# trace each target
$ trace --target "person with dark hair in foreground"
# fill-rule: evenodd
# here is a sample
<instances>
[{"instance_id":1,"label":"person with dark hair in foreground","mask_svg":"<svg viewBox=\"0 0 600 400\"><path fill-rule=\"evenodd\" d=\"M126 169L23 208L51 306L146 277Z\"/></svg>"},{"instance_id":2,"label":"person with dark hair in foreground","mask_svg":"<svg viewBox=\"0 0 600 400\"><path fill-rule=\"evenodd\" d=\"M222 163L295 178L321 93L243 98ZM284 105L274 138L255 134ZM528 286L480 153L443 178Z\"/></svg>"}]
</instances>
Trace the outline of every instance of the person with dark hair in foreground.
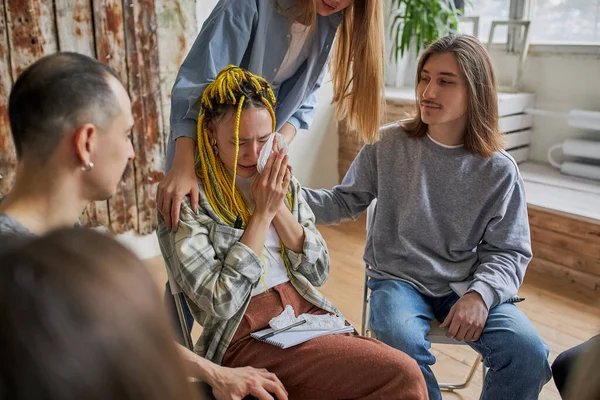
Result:
<instances>
[{"instance_id":1,"label":"person with dark hair in foreground","mask_svg":"<svg viewBox=\"0 0 600 400\"><path fill-rule=\"evenodd\" d=\"M90 230L70 228L53 232L40 238L24 239L0 255L0 353L0 398L15 400L95 400L161 400L198 399L186 377L185 367L174 340L155 283L140 260L110 237Z\"/></svg>"}]
</instances>

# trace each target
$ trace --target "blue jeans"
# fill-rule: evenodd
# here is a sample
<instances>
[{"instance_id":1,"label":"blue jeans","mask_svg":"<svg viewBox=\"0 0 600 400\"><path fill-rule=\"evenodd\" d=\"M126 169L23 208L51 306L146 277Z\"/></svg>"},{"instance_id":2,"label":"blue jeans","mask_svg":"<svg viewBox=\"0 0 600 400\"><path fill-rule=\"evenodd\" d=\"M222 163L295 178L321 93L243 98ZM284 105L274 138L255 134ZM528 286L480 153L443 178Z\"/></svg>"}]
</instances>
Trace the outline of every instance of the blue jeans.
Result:
<instances>
[{"instance_id":1,"label":"blue jeans","mask_svg":"<svg viewBox=\"0 0 600 400\"><path fill-rule=\"evenodd\" d=\"M467 344L482 356L485 364L490 370L485 378L481 399L489 400L522 400L537 399L542 388L551 378L551 372L548 360L549 349L526 316L513 304L501 304L490 310L487 322L479 340ZM438 400L442 398L438 383L430 367L436 360L430 351L431 343L425 339L430 327L430 320L435 319L442 322L459 298L456 294L438 298L422 295L408 283L395 280L379 280L370 278L367 285L371 291L369 327L377 339L412 356L420 366L426 381L430 400Z\"/></svg>"}]
</instances>

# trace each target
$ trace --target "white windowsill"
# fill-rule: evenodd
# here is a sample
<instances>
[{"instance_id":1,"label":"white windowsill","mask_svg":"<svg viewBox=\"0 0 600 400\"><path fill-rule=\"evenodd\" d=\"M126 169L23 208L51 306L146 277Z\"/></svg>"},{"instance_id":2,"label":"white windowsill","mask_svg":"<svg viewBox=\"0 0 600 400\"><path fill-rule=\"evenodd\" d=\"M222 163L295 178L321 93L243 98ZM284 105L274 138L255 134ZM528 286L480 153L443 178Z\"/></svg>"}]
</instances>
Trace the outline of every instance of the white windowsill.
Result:
<instances>
[{"instance_id":1,"label":"white windowsill","mask_svg":"<svg viewBox=\"0 0 600 400\"><path fill-rule=\"evenodd\" d=\"M529 55L560 54L572 54L596 56L600 56L600 44L578 43L538 43L538 44L529 44ZM491 52L506 52L506 43L493 43L491 46ZM486 49L487 47L487 43L482 43Z\"/></svg>"},{"instance_id":2,"label":"white windowsill","mask_svg":"<svg viewBox=\"0 0 600 400\"><path fill-rule=\"evenodd\" d=\"M518 165L524 181L528 205L534 206L587 218L600 222L600 182L561 174L559 171L546 164L527 162Z\"/></svg>"}]
</instances>

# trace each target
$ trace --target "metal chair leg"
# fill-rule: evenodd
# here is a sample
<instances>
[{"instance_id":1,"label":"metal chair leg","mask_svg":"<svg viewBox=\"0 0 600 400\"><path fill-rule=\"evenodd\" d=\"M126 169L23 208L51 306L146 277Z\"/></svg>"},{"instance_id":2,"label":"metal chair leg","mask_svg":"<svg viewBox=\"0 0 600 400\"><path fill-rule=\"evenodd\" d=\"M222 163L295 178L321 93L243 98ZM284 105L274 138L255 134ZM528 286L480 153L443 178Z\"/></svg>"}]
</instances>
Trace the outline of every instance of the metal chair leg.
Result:
<instances>
[{"instance_id":1,"label":"metal chair leg","mask_svg":"<svg viewBox=\"0 0 600 400\"><path fill-rule=\"evenodd\" d=\"M368 293L368 288L367 284L368 276L367 274L368 266L366 266L365 271L364 295L363 298L362 320L361 333L362 336L366 336L366 331L367 317L368 319L367 313L367 309L369 300Z\"/></svg>"},{"instance_id":2,"label":"metal chair leg","mask_svg":"<svg viewBox=\"0 0 600 400\"><path fill-rule=\"evenodd\" d=\"M184 296L180 293L173 296L175 302L178 315L184 339L185 345L189 350L193 350L193 345L190 333L191 331L190 327L188 327L185 315L182 301L186 301L181 297Z\"/></svg>"},{"instance_id":3,"label":"metal chair leg","mask_svg":"<svg viewBox=\"0 0 600 400\"><path fill-rule=\"evenodd\" d=\"M440 390L445 391L453 392L455 390L464 389L469 385L480 362L482 362L482 357L478 354L475 361L471 367L466 379L463 383L439 383Z\"/></svg>"}]
</instances>

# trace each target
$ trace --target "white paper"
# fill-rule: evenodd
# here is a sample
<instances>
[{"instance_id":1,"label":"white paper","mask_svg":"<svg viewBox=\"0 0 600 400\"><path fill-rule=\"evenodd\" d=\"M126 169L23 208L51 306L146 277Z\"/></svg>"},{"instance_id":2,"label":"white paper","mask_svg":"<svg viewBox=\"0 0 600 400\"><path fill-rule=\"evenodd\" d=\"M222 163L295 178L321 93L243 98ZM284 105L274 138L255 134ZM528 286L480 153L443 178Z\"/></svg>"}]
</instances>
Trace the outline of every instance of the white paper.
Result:
<instances>
[{"instance_id":1,"label":"white paper","mask_svg":"<svg viewBox=\"0 0 600 400\"><path fill-rule=\"evenodd\" d=\"M295 315L295 311L291 305L287 305L282 313L270 320L269 325L274 330L280 329L302 320L306 320L306 323L290 329L290 331L323 330L339 329L345 327L345 320L343 316L328 314L319 315L307 314L302 314L297 317Z\"/></svg>"},{"instance_id":2,"label":"white paper","mask_svg":"<svg viewBox=\"0 0 600 400\"><path fill-rule=\"evenodd\" d=\"M272 152L273 146L273 141L277 139L277 145L279 149L284 149L285 154L287 154L288 150L287 144L283 135L277 132L271 134L268 140L263 147L259 155L257 165L257 169L259 173L262 173L265 167L269 157Z\"/></svg>"}]
</instances>

